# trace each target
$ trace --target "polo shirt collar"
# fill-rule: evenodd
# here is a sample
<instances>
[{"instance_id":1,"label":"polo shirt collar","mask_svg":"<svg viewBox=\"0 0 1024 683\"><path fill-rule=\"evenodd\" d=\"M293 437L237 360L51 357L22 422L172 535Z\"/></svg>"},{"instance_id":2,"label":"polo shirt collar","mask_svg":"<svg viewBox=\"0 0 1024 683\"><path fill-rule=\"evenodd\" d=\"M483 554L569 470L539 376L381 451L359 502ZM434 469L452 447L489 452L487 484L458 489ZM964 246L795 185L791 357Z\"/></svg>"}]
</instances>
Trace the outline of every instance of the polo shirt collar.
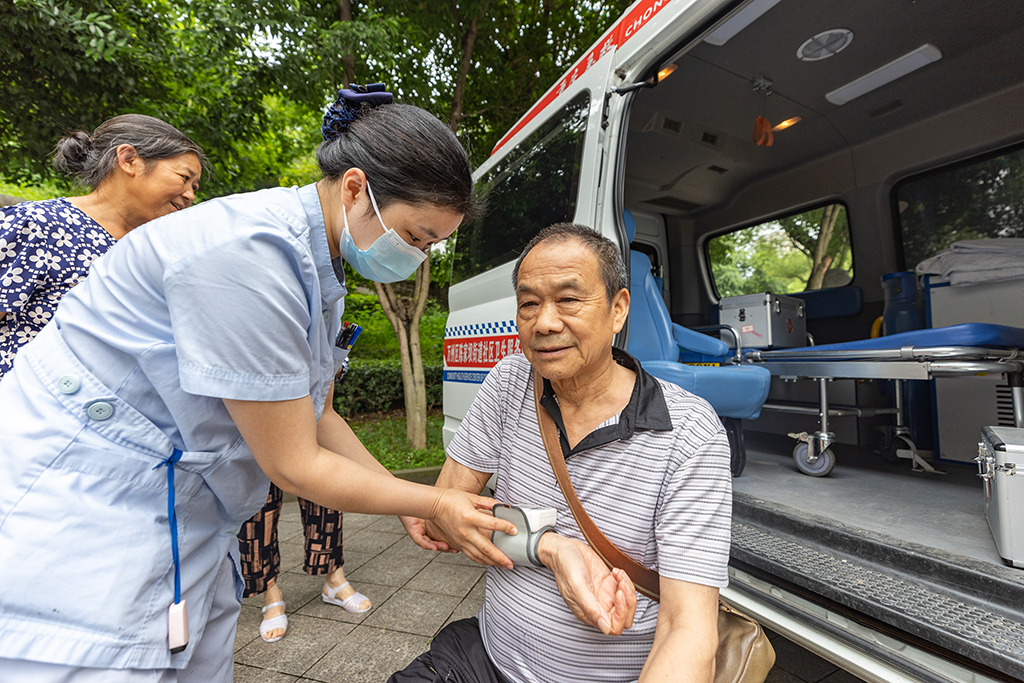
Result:
<instances>
[{"instance_id":1,"label":"polo shirt collar","mask_svg":"<svg viewBox=\"0 0 1024 683\"><path fill-rule=\"evenodd\" d=\"M643 369L635 359L624 351L613 347L612 352L615 362L635 372L636 377L629 402L619 415L618 423L600 427L580 441L575 448L569 449L566 433L559 406L550 381L544 378L541 404L552 416L558 429L563 454L567 458L587 450L618 440L629 440L637 430L662 431L671 431L673 427L662 389L657 380Z\"/></svg>"},{"instance_id":2,"label":"polo shirt collar","mask_svg":"<svg viewBox=\"0 0 1024 683\"><path fill-rule=\"evenodd\" d=\"M321 296L327 304L332 305L347 294L343 263L340 257L332 261L327 240L325 222L316 184L311 184L298 189L299 197L305 211L308 224L311 232L312 254L321 288Z\"/></svg>"}]
</instances>

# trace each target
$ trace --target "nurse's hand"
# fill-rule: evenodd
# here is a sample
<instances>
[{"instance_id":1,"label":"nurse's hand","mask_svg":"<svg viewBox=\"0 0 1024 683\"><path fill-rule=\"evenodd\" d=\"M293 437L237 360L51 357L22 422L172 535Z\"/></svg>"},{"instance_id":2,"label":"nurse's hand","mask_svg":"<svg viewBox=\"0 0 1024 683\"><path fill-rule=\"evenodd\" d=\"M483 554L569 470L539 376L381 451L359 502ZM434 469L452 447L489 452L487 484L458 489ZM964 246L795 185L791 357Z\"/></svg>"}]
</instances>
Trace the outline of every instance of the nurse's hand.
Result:
<instances>
[{"instance_id":1,"label":"nurse's hand","mask_svg":"<svg viewBox=\"0 0 1024 683\"><path fill-rule=\"evenodd\" d=\"M449 488L437 488L434 502L426 529L430 540L446 542L449 547L461 551L477 563L511 569L513 564L491 541L492 531L500 531L514 536L517 532L516 527L510 522L493 517L491 510L496 501L492 499Z\"/></svg>"}]
</instances>

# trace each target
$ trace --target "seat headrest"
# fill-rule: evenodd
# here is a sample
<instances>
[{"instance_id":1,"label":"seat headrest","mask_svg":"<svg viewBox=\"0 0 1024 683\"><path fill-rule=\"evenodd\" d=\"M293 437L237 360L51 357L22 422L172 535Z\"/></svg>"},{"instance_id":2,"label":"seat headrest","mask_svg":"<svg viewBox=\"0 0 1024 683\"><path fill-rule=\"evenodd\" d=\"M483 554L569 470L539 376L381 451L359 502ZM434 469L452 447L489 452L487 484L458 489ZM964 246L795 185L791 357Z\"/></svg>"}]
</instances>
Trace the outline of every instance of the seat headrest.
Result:
<instances>
[{"instance_id":1,"label":"seat headrest","mask_svg":"<svg viewBox=\"0 0 1024 683\"><path fill-rule=\"evenodd\" d=\"M629 209L624 209L623 212L624 225L628 241L630 244L634 240L636 231L636 226L634 217Z\"/></svg>"}]
</instances>

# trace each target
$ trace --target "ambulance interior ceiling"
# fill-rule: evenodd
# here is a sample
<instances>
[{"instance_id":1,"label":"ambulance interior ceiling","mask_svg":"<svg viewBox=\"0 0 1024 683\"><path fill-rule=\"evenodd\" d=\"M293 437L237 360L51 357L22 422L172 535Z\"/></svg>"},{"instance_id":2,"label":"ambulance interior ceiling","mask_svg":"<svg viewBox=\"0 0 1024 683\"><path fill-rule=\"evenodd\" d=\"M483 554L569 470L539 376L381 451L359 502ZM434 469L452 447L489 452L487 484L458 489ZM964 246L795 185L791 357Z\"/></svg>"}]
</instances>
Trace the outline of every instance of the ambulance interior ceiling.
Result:
<instances>
[{"instance_id":1,"label":"ambulance interior ceiling","mask_svg":"<svg viewBox=\"0 0 1024 683\"><path fill-rule=\"evenodd\" d=\"M1012 97L994 97L995 106L1014 106L1007 117L1016 136L1024 132L1024 13L1020 2L1004 0L807 0L783 0L719 47L703 40L672 61L679 67L655 88L638 91L630 116L624 186L624 205L698 221L714 230L713 216L743 192L786 171L792 172L819 159L860 147L876 155L889 149L886 145L863 145L875 138L935 117L996 93L1012 93ZM839 106L828 102L825 95L926 44L939 48L941 59ZM814 61L799 60L798 51L807 40L829 29L845 29L853 33L847 46L832 56ZM753 141L755 117L763 115L774 125L797 116L802 119L790 128L775 132L773 147L756 146ZM986 130L992 123L972 118L974 129L963 137L989 139L1007 132ZM912 159L872 159L872 167L902 170L920 162ZM847 192L852 173L845 173L825 195ZM772 92L767 98L751 84L758 77L770 80ZM937 150L957 143L941 138L933 140ZM815 201L821 193L798 201Z\"/></svg>"}]
</instances>

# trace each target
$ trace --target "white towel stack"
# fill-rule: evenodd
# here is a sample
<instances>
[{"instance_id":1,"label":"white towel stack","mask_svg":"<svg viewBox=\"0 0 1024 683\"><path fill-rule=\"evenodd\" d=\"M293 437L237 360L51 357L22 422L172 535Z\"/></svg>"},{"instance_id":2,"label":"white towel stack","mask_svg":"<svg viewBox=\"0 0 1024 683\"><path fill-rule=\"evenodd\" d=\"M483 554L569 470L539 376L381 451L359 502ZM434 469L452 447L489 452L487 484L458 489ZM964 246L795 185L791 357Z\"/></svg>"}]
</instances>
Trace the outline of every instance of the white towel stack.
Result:
<instances>
[{"instance_id":1,"label":"white towel stack","mask_svg":"<svg viewBox=\"0 0 1024 683\"><path fill-rule=\"evenodd\" d=\"M1024 238L997 238L993 239L966 240L953 243L951 247L918 264L917 269L918 273L940 275L954 286L1018 279L1024 278Z\"/></svg>"}]
</instances>

